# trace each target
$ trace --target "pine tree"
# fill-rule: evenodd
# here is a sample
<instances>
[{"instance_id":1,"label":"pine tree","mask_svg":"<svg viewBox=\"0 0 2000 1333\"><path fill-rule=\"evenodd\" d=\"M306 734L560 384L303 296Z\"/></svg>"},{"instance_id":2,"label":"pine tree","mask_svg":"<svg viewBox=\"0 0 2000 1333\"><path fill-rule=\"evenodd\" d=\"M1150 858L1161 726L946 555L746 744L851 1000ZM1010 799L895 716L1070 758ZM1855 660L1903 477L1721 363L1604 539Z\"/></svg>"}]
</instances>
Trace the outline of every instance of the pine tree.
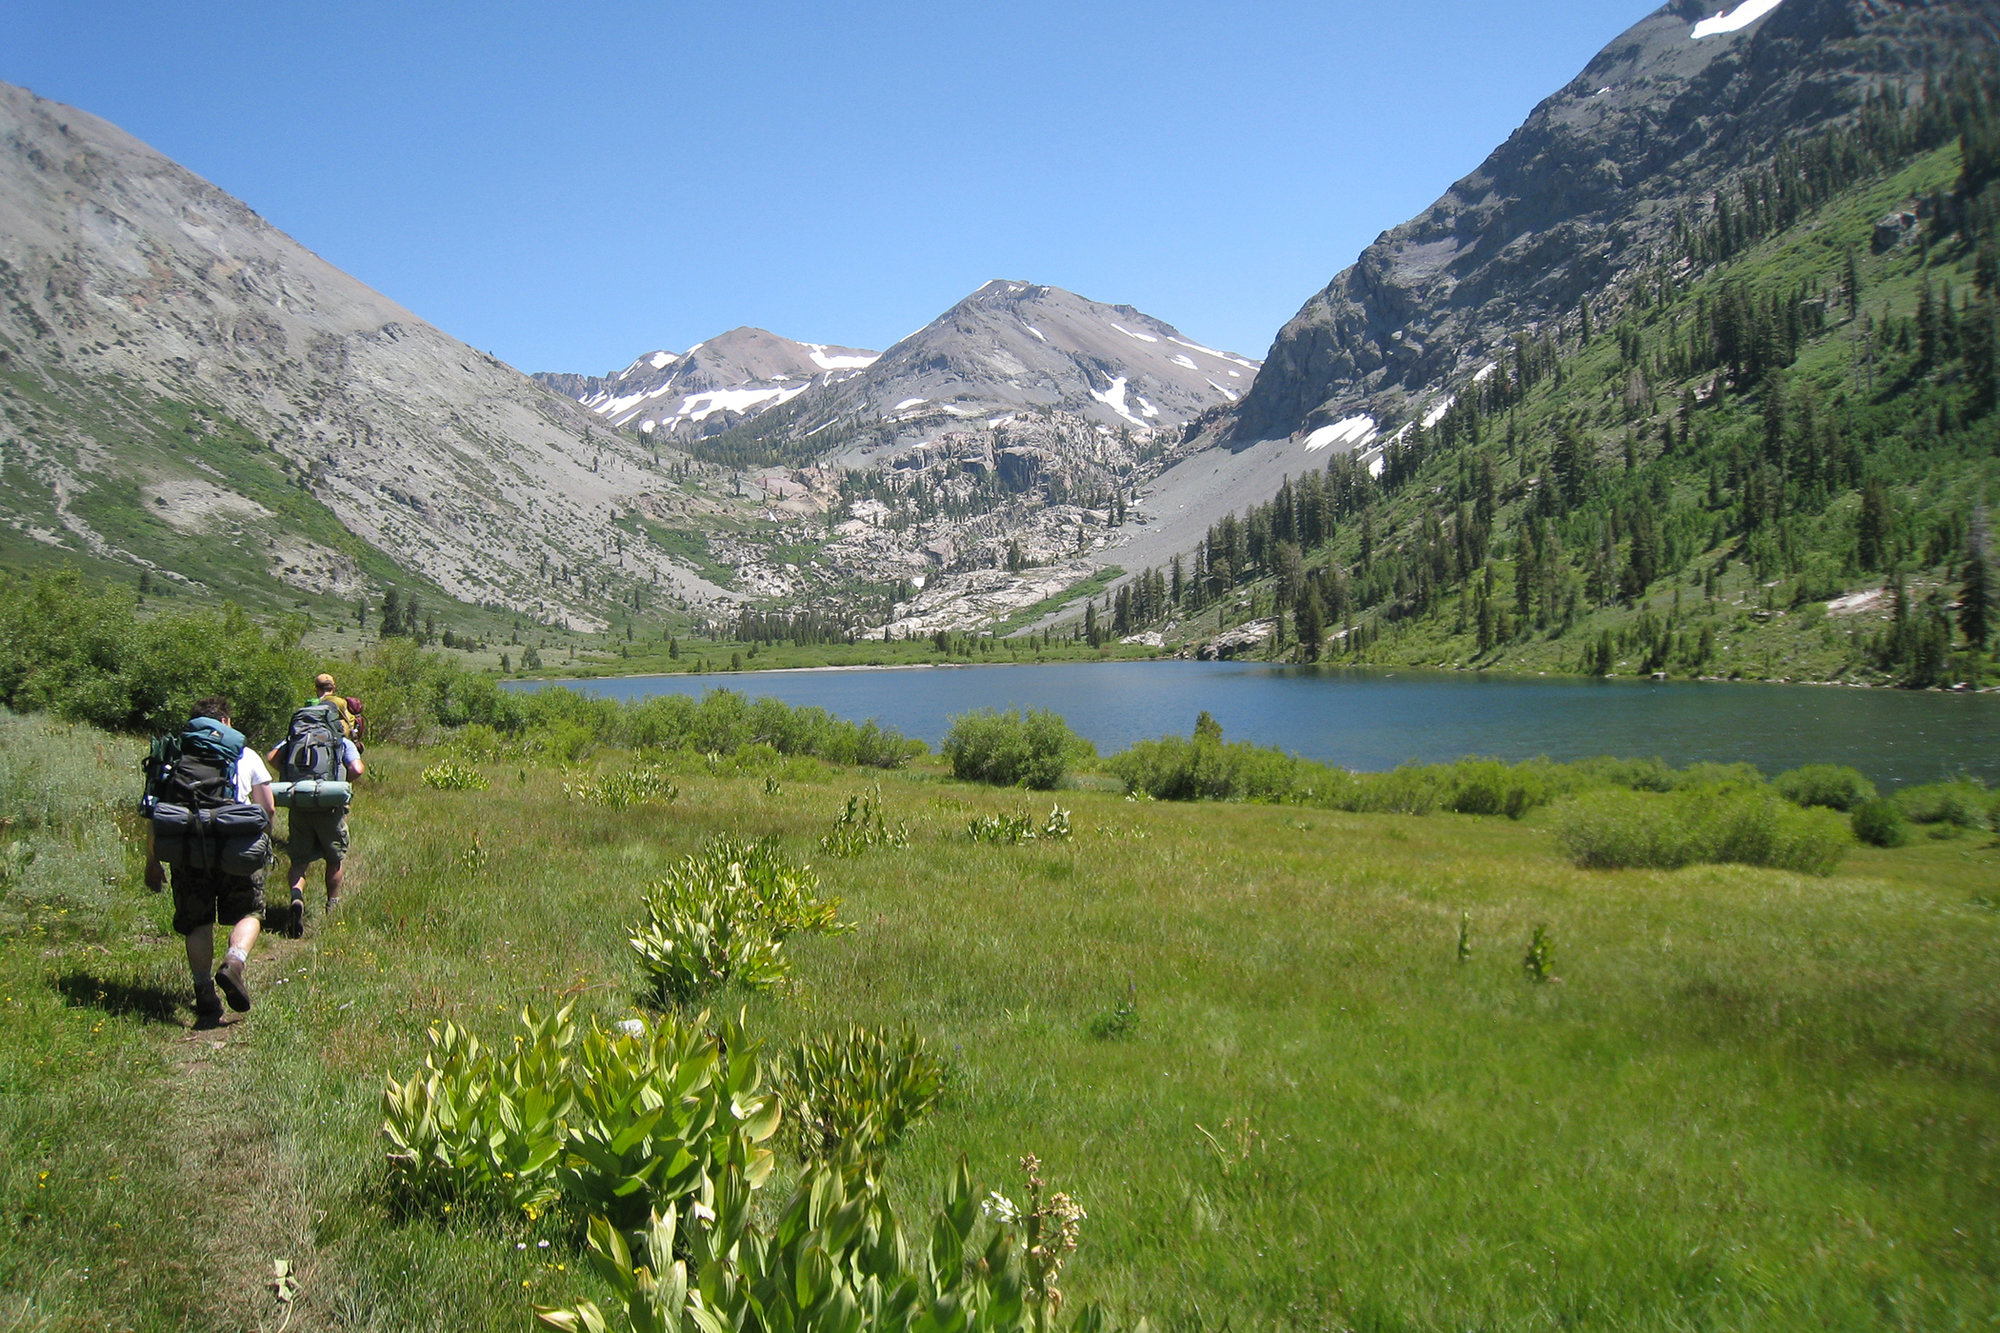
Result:
<instances>
[{"instance_id":1,"label":"pine tree","mask_svg":"<svg viewBox=\"0 0 2000 1333\"><path fill-rule=\"evenodd\" d=\"M1888 562L1892 514L1886 489L1879 480L1871 480L1863 489L1857 532L1857 561L1864 570L1881 570Z\"/></svg>"},{"instance_id":2,"label":"pine tree","mask_svg":"<svg viewBox=\"0 0 2000 1333\"><path fill-rule=\"evenodd\" d=\"M1309 662L1319 660L1326 629L1324 609L1316 592L1308 585L1301 593L1295 611L1297 632L1305 660Z\"/></svg>"},{"instance_id":3,"label":"pine tree","mask_svg":"<svg viewBox=\"0 0 2000 1333\"><path fill-rule=\"evenodd\" d=\"M1976 650L1983 650L1993 626L1993 573L1989 559L1985 512L1983 507L1975 513L1969 534L1962 582L1959 595L1958 625L1969 646Z\"/></svg>"}]
</instances>

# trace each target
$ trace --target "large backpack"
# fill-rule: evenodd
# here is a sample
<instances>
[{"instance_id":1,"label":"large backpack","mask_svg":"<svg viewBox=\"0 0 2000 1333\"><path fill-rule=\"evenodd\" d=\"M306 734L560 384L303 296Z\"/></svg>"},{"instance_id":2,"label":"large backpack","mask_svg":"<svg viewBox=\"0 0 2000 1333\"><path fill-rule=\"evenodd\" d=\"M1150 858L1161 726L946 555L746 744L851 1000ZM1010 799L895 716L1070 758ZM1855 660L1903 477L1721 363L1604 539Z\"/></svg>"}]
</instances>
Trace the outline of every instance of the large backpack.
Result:
<instances>
[{"instance_id":1,"label":"large backpack","mask_svg":"<svg viewBox=\"0 0 2000 1333\"><path fill-rule=\"evenodd\" d=\"M269 821L261 807L237 799L236 766L245 744L241 733L211 718L194 718L178 736L156 740L148 757L146 790L141 804L152 825L154 855L164 863L248 877L261 870L270 856Z\"/></svg>"},{"instance_id":2,"label":"large backpack","mask_svg":"<svg viewBox=\"0 0 2000 1333\"><path fill-rule=\"evenodd\" d=\"M286 781L339 779L343 774L341 747L344 730L339 710L329 702L316 700L301 707L293 714L288 735L280 754L281 776Z\"/></svg>"}]
</instances>

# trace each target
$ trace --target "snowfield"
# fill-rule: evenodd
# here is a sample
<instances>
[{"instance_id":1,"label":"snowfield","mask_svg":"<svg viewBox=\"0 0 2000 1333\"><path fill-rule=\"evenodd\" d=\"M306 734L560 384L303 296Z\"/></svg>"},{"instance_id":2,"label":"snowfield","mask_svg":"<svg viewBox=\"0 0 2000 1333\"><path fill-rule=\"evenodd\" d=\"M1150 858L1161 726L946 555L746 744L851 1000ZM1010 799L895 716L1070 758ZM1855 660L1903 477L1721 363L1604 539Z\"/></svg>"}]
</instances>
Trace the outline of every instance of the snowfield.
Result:
<instances>
[{"instance_id":1,"label":"snowfield","mask_svg":"<svg viewBox=\"0 0 2000 1333\"><path fill-rule=\"evenodd\" d=\"M827 345L806 344L813 362L824 370L849 369L864 369L874 364L880 358L877 354L859 355L846 355L830 354L827 350Z\"/></svg>"},{"instance_id":2,"label":"snowfield","mask_svg":"<svg viewBox=\"0 0 2000 1333\"><path fill-rule=\"evenodd\" d=\"M685 398L676 416L700 422L717 411L745 412L750 408L768 402L775 406L781 405L805 390L809 386L802 384L793 388L713 390Z\"/></svg>"},{"instance_id":3,"label":"snowfield","mask_svg":"<svg viewBox=\"0 0 2000 1333\"><path fill-rule=\"evenodd\" d=\"M1359 414L1317 429L1307 436L1303 447L1309 453L1333 446L1357 448L1365 445L1374 439L1378 432L1377 423L1371 415Z\"/></svg>"},{"instance_id":4,"label":"snowfield","mask_svg":"<svg viewBox=\"0 0 2000 1333\"><path fill-rule=\"evenodd\" d=\"M1732 33L1743 29L1777 8L1782 0L1745 0L1733 10L1717 14L1696 24L1691 33L1691 40L1699 41L1707 37Z\"/></svg>"}]
</instances>

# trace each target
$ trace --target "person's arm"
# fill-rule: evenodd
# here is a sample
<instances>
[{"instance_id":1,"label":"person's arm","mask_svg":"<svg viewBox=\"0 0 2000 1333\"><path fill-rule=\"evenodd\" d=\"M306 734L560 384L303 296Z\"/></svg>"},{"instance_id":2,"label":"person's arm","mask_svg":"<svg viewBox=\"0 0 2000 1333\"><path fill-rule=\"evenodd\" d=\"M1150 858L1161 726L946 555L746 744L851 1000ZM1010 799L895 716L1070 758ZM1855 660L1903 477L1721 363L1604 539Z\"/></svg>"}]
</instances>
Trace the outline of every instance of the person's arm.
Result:
<instances>
[{"instance_id":1,"label":"person's arm","mask_svg":"<svg viewBox=\"0 0 2000 1333\"><path fill-rule=\"evenodd\" d=\"M365 765L360 757L358 745L351 740L344 740L343 745L343 762L348 772L350 780L362 777L366 771Z\"/></svg>"},{"instance_id":2,"label":"person's arm","mask_svg":"<svg viewBox=\"0 0 2000 1333\"><path fill-rule=\"evenodd\" d=\"M246 781L250 787L250 799L266 813L267 826L274 824L276 807L271 785L272 775L258 759L254 750L246 748L239 759L238 776L238 791Z\"/></svg>"},{"instance_id":3,"label":"person's arm","mask_svg":"<svg viewBox=\"0 0 2000 1333\"><path fill-rule=\"evenodd\" d=\"M281 741L267 752L264 757L268 764L273 764L277 763L279 759L279 755L284 743Z\"/></svg>"}]
</instances>

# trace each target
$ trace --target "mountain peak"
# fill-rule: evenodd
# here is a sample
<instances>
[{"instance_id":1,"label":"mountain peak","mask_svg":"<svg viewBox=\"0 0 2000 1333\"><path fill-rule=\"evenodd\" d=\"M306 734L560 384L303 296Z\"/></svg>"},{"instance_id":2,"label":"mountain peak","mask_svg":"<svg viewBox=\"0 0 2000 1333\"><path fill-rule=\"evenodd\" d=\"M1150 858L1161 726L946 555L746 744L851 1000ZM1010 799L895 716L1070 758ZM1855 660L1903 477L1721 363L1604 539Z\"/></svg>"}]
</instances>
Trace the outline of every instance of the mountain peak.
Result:
<instances>
[{"instance_id":1,"label":"mountain peak","mask_svg":"<svg viewBox=\"0 0 2000 1333\"><path fill-rule=\"evenodd\" d=\"M1747 0L1715 11L1712 0L1673 0L1614 39L1481 164L1418 217L1383 234L1280 330L1256 384L1237 413L1233 432L1241 442L1290 435L1337 422L1363 408L1386 420L1473 368L1498 357L1513 336L1566 313L1647 265L1684 206L1774 153L1780 144L1853 112L1861 92L1892 80L1912 80L1963 55L2000 46L2000 18L1991 4L1965 0Z\"/></svg>"},{"instance_id":2,"label":"mountain peak","mask_svg":"<svg viewBox=\"0 0 2000 1333\"><path fill-rule=\"evenodd\" d=\"M1176 328L1126 305L1106 305L1055 287L1014 279L991 279L884 353L785 339L758 328L740 327L679 354L654 353L607 377L544 375L539 378L617 425L699 440L741 426L758 435L757 452L789 456L812 437L827 446L860 437L862 452L976 426L987 428L1024 413L1072 412L1104 430L1176 431L1205 410L1238 401L1254 379L1259 362L1184 338ZM788 405L782 422L754 424ZM844 430L824 435L838 421Z\"/></svg>"}]
</instances>

